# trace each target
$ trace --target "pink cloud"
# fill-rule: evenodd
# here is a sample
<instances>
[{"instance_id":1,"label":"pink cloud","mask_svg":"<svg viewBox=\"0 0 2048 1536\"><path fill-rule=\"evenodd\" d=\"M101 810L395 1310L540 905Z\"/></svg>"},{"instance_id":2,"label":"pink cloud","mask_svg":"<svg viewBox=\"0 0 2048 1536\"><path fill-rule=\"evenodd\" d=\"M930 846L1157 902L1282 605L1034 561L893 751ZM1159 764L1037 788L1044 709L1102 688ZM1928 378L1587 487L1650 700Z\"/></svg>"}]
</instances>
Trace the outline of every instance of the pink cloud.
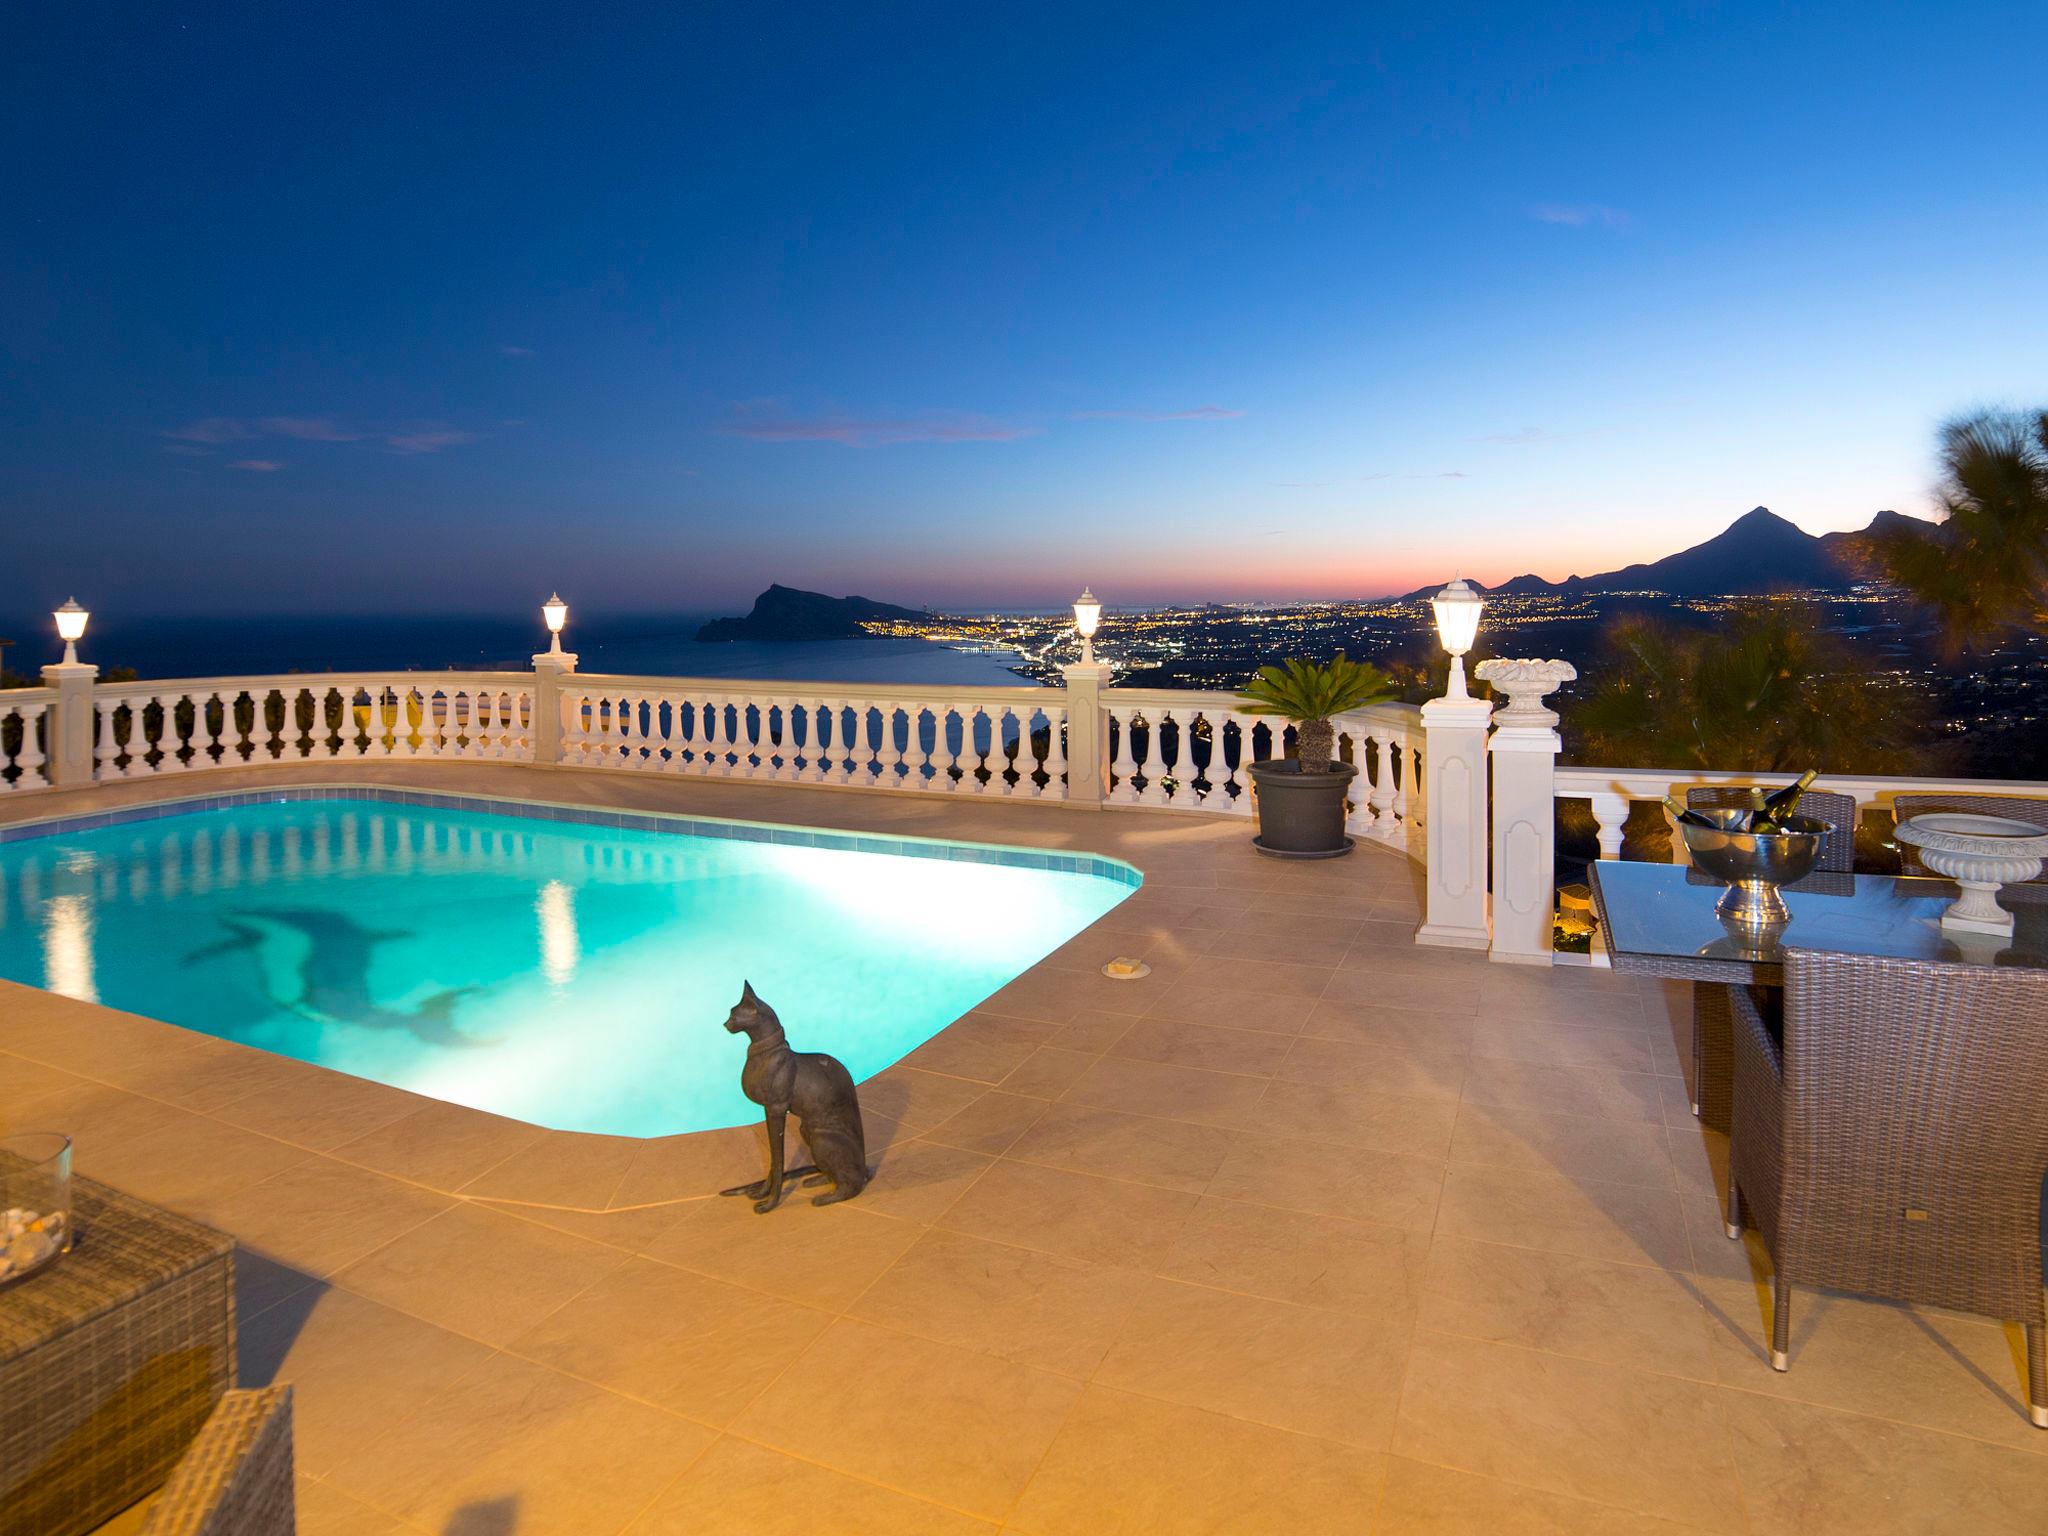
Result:
<instances>
[{"instance_id":1,"label":"pink cloud","mask_svg":"<svg viewBox=\"0 0 2048 1536\"><path fill-rule=\"evenodd\" d=\"M737 408L734 420L721 429L725 434L765 442L828 442L850 447L923 442L951 443L1012 441L1038 434L1037 427L1022 426L968 413L934 412L906 418L858 418L841 415L794 419L771 406L750 405Z\"/></svg>"},{"instance_id":2,"label":"pink cloud","mask_svg":"<svg viewBox=\"0 0 2048 1536\"><path fill-rule=\"evenodd\" d=\"M230 418L213 417L196 421L184 427L163 432L163 436L185 442L216 445L245 439L252 435L244 422Z\"/></svg>"},{"instance_id":3,"label":"pink cloud","mask_svg":"<svg viewBox=\"0 0 2048 1536\"><path fill-rule=\"evenodd\" d=\"M389 435L383 440L391 452L408 455L431 454L446 448L466 444L477 440L478 434L444 428L427 428L410 432Z\"/></svg>"},{"instance_id":4,"label":"pink cloud","mask_svg":"<svg viewBox=\"0 0 2048 1536\"><path fill-rule=\"evenodd\" d=\"M232 462L226 467L241 471L264 473L276 472L284 467L280 461L257 459L247 459Z\"/></svg>"},{"instance_id":5,"label":"pink cloud","mask_svg":"<svg viewBox=\"0 0 2048 1536\"><path fill-rule=\"evenodd\" d=\"M254 424L261 434L287 437L305 441L336 442L351 442L360 440L365 434L327 417L280 417L265 417Z\"/></svg>"},{"instance_id":6,"label":"pink cloud","mask_svg":"<svg viewBox=\"0 0 2048 1536\"><path fill-rule=\"evenodd\" d=\"M507 358L529 358L535 355L534 349L520 345L505 344L498 348L499 354Z\"/></svg>"},{"instance_id":7,"label":"pink cloud","mask_svg":"<svg viewBox=\"0 0 2048 1536\"><path fill-rule=\"evenodd\" d=\"M1242 418L1246 413L1242 410L1210 405L1205 405L1192 408L1166 411L1120 409L1083 411L1071 413L1071 420L1127 420L1147 422L1192 421L1210 421Z\"/></svg>"}]
</instances>

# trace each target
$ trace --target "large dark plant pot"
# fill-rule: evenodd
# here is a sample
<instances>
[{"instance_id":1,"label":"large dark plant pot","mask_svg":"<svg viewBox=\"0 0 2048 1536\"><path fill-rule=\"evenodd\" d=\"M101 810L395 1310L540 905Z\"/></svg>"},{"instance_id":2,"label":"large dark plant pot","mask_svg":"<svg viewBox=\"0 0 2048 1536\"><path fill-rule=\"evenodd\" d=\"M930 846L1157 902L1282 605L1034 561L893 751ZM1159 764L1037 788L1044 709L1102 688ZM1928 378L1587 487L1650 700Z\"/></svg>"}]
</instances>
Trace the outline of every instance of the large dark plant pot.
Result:
<instances>
[{"instance_id":1,"label":"large dark plant pot","mask_svg":"<svg viewBox=\"0 0 2048 1536\"><path fill-rule=\"evenodd\" d=\"M1344 832L1346 793L1357 771L1353 765L1336 762L1328 772L1304 773L1296 760L1255 761L1249 769L1256 788L1260 833L1253 843L1260 851L1283 858L1328 858L1350 853L1354 843Z\"/></svg>"}]
</instances>

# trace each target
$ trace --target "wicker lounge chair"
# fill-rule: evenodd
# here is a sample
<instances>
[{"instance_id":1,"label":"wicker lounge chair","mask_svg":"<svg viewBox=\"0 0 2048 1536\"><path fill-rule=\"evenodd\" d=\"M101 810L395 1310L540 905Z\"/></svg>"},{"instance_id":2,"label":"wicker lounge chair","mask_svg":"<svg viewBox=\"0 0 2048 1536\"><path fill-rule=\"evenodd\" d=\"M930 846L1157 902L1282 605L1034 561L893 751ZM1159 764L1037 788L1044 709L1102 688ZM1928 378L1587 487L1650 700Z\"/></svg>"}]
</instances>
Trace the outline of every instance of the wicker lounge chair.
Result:
<instances>
[{"instance_id":1,"label":"wicker lounge chair","mask_svg":"<svg viewBox=\"0 0 2048 1536\"><path fill-rule=\"evenodd\" d=\"M1786 952L1782 1044L1774 1036L1750 990L1733 988L1736 1080L1728 1198L1728 1234L1739 1238L1746 1218L1755 1222L1775 1268L1771 1363L1780 1372L1788 1367L1791 1286L1810 1285L2022 1321L2026 1331L2030 1418L2048 1429L2048 1311L2044 1311L2041 1217L2043 1178L2048 1169L2048 971L1873 958L1793 948Z\"/></svg>"},{"instance_id":2,"label":"wicker lounge chair","mask_svg":"<svg viewBox=\"0 0 2048 1536\"><path fill-rule=\"evenodd\" d=\"M292 1536L295 1520L290 1386L275 1386L259 1390L230 1392L225 1395L150 1504L140 1536Z\"/></svg>"},{"instance_id":3,"label":"wicker lounge chair","mask_svg":"<svg viewBox=\"0 0 2048 1536\"><path fill-rule=\"evenodd\" d=\"M1729 1012L1728 987L1723 983L1695 982L1693 989L1694 1014L1692 1038L1693 1065L1692 1098L1694 1112L1708 1128L1728 1130L1733 1077L1733 1028ZM1811 790L1801 797L1797 812L1827 823L1830 830L1822 846L1816 870L1845 873L1853 869L1857 802L1849 795ZM1700 786L1687 791L1686 804L1691 809L1747 808L1750 803L1749 787L1740 785Z\"/></svg>"},{"instance_id":4,"label":"wicker lounge chair","mask_svg":"<svg viewBox=\"0 0 2048 1536\"><path fill-rule=\"evenodd\" d=\"M2032 823L2048 830L2048 799L2016 796L1981 795L1962 793L1916 793L1896 795L1893 804L1895 822L1901 822L1918 815L1944 813L1963 813L1996 817ZM1900 844L1901 873L1919 877L1930 873L1921 863L1912 846ZM2048 868L2036 880L2048 881Z\"/></svg>"}]
</instances>

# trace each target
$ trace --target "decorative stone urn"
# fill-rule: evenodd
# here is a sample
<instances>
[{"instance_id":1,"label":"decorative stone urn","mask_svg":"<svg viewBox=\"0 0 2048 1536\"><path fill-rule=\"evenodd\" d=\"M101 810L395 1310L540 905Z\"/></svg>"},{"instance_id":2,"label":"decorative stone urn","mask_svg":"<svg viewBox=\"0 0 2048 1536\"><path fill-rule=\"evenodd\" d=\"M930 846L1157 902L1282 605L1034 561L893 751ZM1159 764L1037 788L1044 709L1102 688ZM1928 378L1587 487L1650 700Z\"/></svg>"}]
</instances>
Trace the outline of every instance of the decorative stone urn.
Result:
<instances>
[{"instance_id":1,"label":"decorative stone urn","mask_svg":"<svg viewBox=\"0 0 2048 1536\"><path fill-rule=\"evenodd\" d=\"M2048 831L2030 823L1995 817L1961 813L1938 813L1911 817L1895 829L1896 840L1917 849L1921 864L1958 884L1962 894L1942 913L1942 927L1967 933L2010 935L2014 927L2014 915L1997 904L1996 894L2004 884L2031 880L2039 875L2048 852Z\"/></svg>"},{"instance_id":2,"label":"decorative stone urn","mask_svg":"<svg viewBox=\"0 0 2048 1536\"><path fill-rule=\"evenodd\" d=\"M1561 660L1492 658L1478 664L1475 675L1509 697L1507 705L1496 707L1492 720L1495 727L1549 728L1556 725L1560 716L1542 703L1545 696L1579 676L1571 663Z\"/></svg>"}]
</instances>

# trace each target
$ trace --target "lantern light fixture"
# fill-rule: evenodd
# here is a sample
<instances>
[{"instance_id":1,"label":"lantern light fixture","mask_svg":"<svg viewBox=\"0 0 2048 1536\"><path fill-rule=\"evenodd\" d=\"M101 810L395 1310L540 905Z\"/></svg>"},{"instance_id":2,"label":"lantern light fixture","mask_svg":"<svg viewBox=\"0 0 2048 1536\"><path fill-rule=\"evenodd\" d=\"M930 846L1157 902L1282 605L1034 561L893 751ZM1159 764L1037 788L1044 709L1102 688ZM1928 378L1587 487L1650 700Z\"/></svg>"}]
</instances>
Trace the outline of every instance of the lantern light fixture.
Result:
<instances>
[{"instance_id":1,"label":"lantern light fixture","mask_svg":"<svg viewBox=\"0 0 2048 1536\"><path fill-rule=\"evenodd\" d=\"M550 653L561 654L560 634L566 622L568 606L555 592L542 606L543 617L551 636Z\"/></svg>"},{"instance_id":2,"label":"lantern light fixture","mask_svg":"<svg viewBox=\"0 0 2048 1536\"><path fill-rule=\"evenodd\" d=\"M63 606L54 611L53 616L59 637L65 642L64 664L78 664L77 643L84 636L90 615L88 610L78 605L74 597L67 600Z\"/></svg>"},{"instance_id":3,"label":"lantern light fixture","mask_svg":"<svg viewBox=\"0 0 2048 1536\"><path fill-rule=\"evenodd\" d=\"M1461 699L1469 696L1463 657L1473 646L1484 603L1483 599L1461 576L1456 578L1432 599L1431 603L1441 644L1452 660L1447 697Z\"/></svg>"},{"instance_id":4,"label":"lantern light fixture","mask_svg":"<svg viewBox=\"0 0 2048 1536\"><path fill-rule=\"evenodd\" d=\"M1085 585L1084 592L1073 604L1076 629L1082 638L1083 646L1082 664L1093 665L1095 661L1092 644L1093 638L1100 624L1102 604Z\"/></svg>"}]
</instances>

